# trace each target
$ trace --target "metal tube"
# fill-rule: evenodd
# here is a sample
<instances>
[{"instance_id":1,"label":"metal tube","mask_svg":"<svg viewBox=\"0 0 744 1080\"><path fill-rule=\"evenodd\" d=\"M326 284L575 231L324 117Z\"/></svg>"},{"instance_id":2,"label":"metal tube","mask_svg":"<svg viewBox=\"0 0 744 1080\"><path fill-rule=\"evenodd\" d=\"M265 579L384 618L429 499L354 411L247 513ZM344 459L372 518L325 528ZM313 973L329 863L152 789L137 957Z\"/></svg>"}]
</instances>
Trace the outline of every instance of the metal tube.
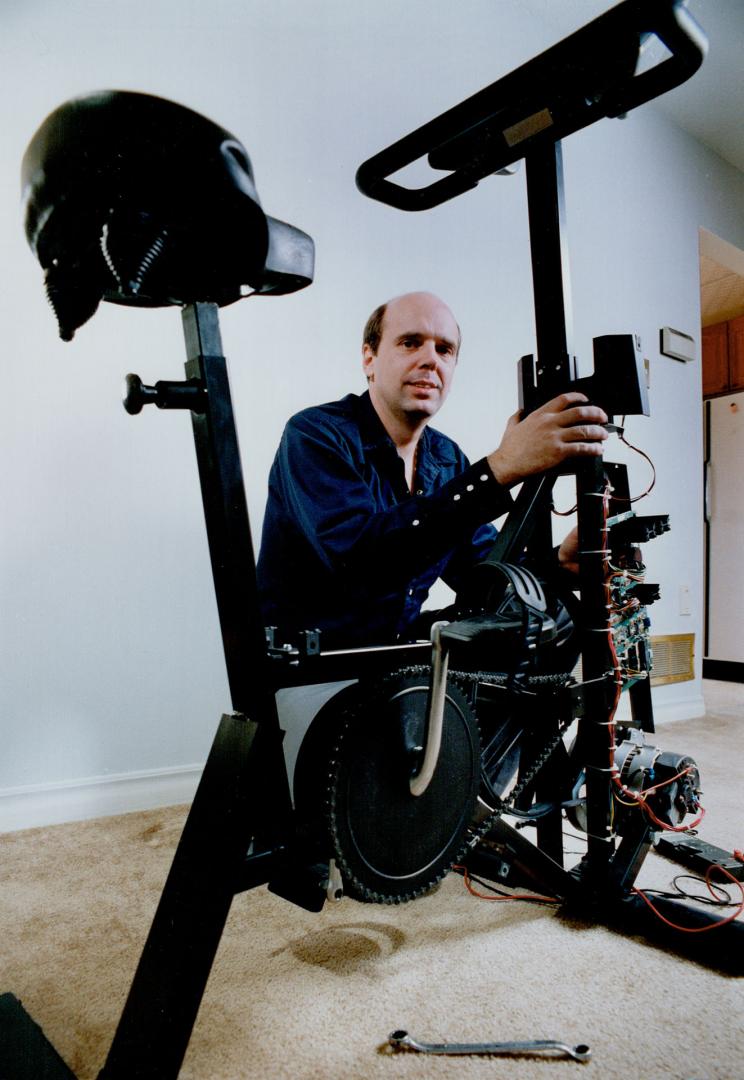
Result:
<instances>
[{"instance_id":1,"label":"metal tube","mask_svg":"<svg viewBox=\"0 0 744 1080\"><path fill-rule=\"evenodd\" d=\"M448 623L440 621L433 624L431 630L432 652L432 660L424 743L424 750L420 768L412 776L410 782L411 793L417 797L425 792L435 772L440 752L443 727L447 672L448 668L448 654L441 638L441 630Z\"/></svg>"}]
</instances>

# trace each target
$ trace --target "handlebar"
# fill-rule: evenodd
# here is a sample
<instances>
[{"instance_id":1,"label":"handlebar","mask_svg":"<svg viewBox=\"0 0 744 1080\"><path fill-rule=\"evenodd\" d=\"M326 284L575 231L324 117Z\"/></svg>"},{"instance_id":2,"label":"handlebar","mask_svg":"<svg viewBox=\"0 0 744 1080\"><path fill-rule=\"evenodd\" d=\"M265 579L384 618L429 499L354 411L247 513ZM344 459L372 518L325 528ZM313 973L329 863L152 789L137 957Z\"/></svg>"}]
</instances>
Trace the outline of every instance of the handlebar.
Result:
<instances>
[{"instance_id":1,"label":"handlebar","mask_svg":"<svg viewBox=\"0 0 744 1080\"><path fill-rule=\"evenodd\" d=\"M626 0L504 77L374 155L358 167L356 185L367 196L406 211L428 210L477 186L481 179L510 165L527 155L533 147L560 139L604 117L618 117L683 83L700 67L707 49L707 38L693 17L682 7L683 0ZM430 167L449 171L447 175L419 188L407 187L388 178L427 154ZM643 41L655 34L671 55L644 73L635 74Z\"/></svg>"}]
</instances>

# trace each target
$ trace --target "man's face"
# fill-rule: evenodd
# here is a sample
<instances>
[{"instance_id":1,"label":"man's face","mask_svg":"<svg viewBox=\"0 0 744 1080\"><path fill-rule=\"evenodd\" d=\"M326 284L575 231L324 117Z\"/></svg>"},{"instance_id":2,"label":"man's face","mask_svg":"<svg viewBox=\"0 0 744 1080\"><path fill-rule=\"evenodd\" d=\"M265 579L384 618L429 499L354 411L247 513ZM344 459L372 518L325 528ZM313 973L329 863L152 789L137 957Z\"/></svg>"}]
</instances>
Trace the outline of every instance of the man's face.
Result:
<instances>
[{"instance_id":1,"label":"man's face","mask_svg":"<svg viewBox=\"0 0 744 1080\"><path fill-rule=\"evenodd\" d=\"M391 301L385 312L381 339L375 354L367 343L363 348L363 369L368 378L371 398L379 412L407 420L433 417L447 398L456 364L460 330L449 308L439 299L429 293L413 293Z\"/></svg>"}]
</instances>

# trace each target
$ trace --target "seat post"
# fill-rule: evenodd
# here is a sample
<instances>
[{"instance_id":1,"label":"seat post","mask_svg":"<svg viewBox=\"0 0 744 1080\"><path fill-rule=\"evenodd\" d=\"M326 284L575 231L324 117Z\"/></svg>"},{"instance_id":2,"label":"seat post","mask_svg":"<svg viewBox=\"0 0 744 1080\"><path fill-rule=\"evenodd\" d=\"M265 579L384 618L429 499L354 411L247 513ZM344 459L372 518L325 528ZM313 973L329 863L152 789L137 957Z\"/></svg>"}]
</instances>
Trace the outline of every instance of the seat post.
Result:
<instances>
[{"instance_id":1,"label":"seat post","mask_svg":"<svg viewBox=\"0 0 744 1080\"><path fill-rule=\"evenodd\" d=\"M265 697L259 686L264 667L265 638L257 590L255 561L237 432L231 396L226 358L223 354L219 323L219 309L215 303L197 302L183 307L182 318L187 357L185 368L187 379L203 388L206 409L191 412L193 430L213 577L232 704L237 711L248 712L259 701L264 705Z\"/></svg>"},{"instance_id":2,"label":"seat post","mask_svg":"<svg viewBox=\"0 0 744 1080\"><path fill-rule=\"evenodd\" d=\"M187 379L176 396L172 383L167 385L168 400L158 401L157 388L144 388L148 399L164 407L190 407L221 631L234 713L222 718L187 820L100 1080L173 1080L177 1078L235 892L245 887L243 879L251 843L267 855L253 884L269 879L278 855L287 842L291 825L291 801L272 684L269 679L246 498L225 357L222 352L216 303L193 303L183 309Z\"/></svg>"}]
</instances>

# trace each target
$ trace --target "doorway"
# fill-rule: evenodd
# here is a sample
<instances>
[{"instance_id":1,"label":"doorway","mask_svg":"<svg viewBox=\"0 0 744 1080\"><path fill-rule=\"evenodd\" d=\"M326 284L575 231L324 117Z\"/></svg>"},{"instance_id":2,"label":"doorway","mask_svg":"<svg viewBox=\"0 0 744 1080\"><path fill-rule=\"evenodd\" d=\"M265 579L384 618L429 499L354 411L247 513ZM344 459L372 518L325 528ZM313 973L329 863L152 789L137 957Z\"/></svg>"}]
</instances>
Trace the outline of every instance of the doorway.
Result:
<instances>
[{"instance_id":1,"label":"doorway","mask_svg":"<svg viewBox=\"0 0 744 1080\"><path fill-rule=\"evenodd\" d=\"M741 553L744 546L744 252L701 228L700 233L700 257L704 432L704 642L703 677L744 683L744 560Z\"/></svg>"}]
</instances>

